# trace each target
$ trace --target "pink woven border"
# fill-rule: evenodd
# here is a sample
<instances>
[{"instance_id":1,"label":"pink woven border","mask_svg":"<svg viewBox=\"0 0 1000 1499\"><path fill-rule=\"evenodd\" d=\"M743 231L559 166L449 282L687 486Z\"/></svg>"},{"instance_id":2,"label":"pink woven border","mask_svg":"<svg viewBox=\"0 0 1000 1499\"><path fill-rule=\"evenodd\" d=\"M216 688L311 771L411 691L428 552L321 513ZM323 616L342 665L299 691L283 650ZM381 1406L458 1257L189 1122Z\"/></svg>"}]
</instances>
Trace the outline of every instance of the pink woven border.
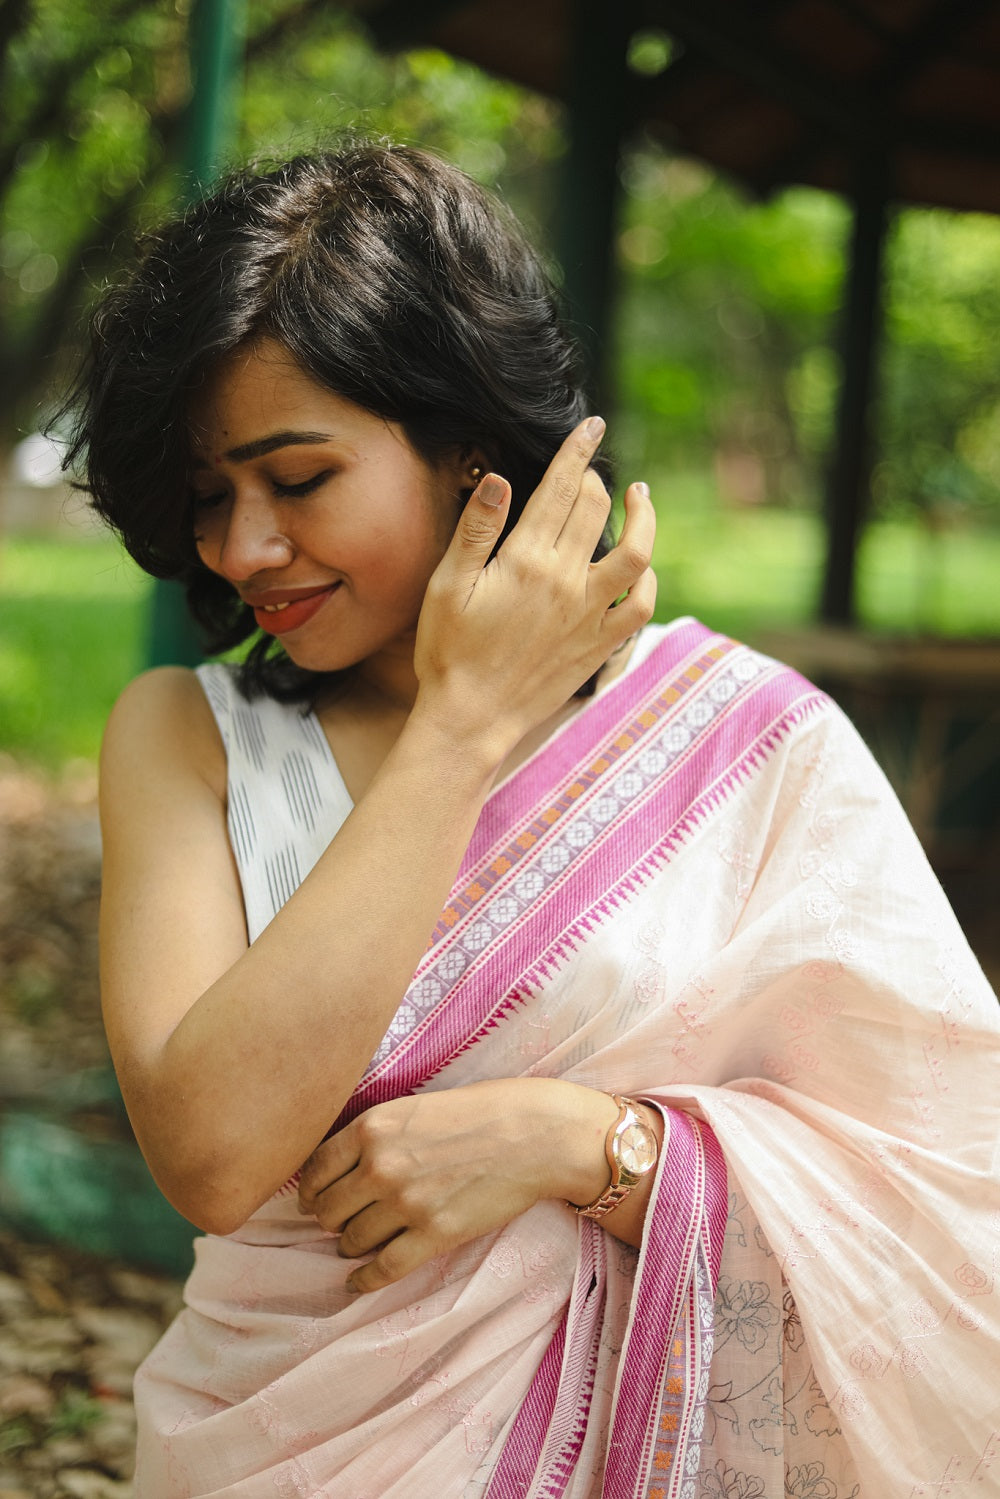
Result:
<instances>
[{"instance_id":1,"label":"pink woven border","mask_svg":"<svg viewBox=\"0 0 1000 1499\"><path fill-rule=\"evenodd\" d=\"M647 1226L636 1278L636 1288L620 1364L608 1449L605 1492L627 1499L644 1494L649 1480L660 1412L675 1330L688 1313L687 1344L690 1359L698 1362L700 1329L697 1317L695 1259L700 1252L710 1259L712 1292L716 1285L728 1207L727 1176L723 1155L710 1128L681 1111L668 1110L669 1143L647 1212ZM683 1447L690 1435L687 1422L679 1428L673 1462L683 1461ZM698 1392L688 1387L682 1404L689 1415Z\"/></svg>"},{"instance_id":2,"label":"pink woven border","mask_svg":"<svg viewBox=\"0 0 1000 1499\"><path fill-rule=\"evenodd\" d=\"M391 1054L362 1080L337 1126L376 1103L417 1088L463 1050L483 1039L570 958L591 932L676 855L705 819L751 777L797 723L828 701L797 674L774 663L722 708L657 781L618 815L550 886L465 970L434 1009L421 1020ZM544 812L569 796L568 820L614 779L616 763L590 725L588 712L580 722L589 726L581 743L569 730L531 762L515 791L523 807L523 823L505 826L506 843L526 842L523 860L491 885L480 866L479 880L491 896L502 894L544 848L552 825L539 814L539 792L547 788ZM623 716L643 731L669 721L662 706L689 673L694 684L705 670L700 661L720 661L733 646L697 626L669 635L636 672L642 675L625 698L631 675L615 684L615 707L601 711L602 726L623 739ZM463 925L435 942L417 975L432 973L460 943ZM604 758L607 763L577 797L567 791L583 781L577 771ZM675 652L679 646L702 646L686 659L678 676ZM497 839L481 834L487 858L494 862ZM553 772L563 774L553 797Z\"/></svg>"}]
</instances>

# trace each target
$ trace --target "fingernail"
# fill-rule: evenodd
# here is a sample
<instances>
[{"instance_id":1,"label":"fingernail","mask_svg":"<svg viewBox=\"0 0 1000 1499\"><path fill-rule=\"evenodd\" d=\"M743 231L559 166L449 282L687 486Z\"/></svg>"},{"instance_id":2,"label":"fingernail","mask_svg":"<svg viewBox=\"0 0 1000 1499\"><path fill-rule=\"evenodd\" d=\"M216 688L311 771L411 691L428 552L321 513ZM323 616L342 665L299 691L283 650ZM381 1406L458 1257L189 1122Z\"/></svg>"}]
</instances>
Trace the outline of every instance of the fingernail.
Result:
<instances>
[{"instance_id":1,"label":"fingernail","mask_svg":"<svg viewBox=\"0 0 1000 1499\"><path fill-rule=\"evenodd\" d=\"M636 481L633 487L646 498L650 498L650 492L649 485L643 481Z\"/></svg>"},{"instance_id":2,"label":"fingernail","mask_svg":"<svg viewBox=\"0 0 1000 1499\"><path fill-rule=\"evenodd\" d=\"M477 491L477 495L480 501L491 508L498 508L506 496L507 488L505 481L495 474L489 472L481 481Z\"/></svg>"},{"instance_id":3,"label":"fingernail","mask_svg":"<svg viewBox=\"0 0 1000 1499\"><path fill-rule=\"evenodd\" d=\"M586 422L584 430L587 439L596 443L600 440L606 429L606 424L603 418L599 416L593 416Z\"/></svg>"}]
</instances>

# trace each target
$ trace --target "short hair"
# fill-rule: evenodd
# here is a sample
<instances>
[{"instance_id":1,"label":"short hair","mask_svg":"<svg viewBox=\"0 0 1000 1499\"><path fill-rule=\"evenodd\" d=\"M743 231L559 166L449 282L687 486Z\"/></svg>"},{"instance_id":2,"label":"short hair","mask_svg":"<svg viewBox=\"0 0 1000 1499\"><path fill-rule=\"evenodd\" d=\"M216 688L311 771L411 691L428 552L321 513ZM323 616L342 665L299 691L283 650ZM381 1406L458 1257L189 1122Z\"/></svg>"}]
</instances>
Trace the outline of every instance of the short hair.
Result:
<instances>
[{"instance_id":1,"label":"short hair","mask_svg":"<svg viewBox=\"0 0 1000 1499\"><path fill-rule=\"evenodd\" d=\"M257 631L251 610L196 556L191 492L190 400L218 362L236 349L266 338L278 341L309 376L341 397L401 425L417 454L433 462L460 447L477 446L512 485L511 526L562 440L586 413L577 347L561 320L552 283L514 218L503 205L462 172L426 150L370 141L338 151L297 156L270 170L240 170L180 216L143 237L134 269L102 297L92 316L90 353L69 401L77 420L69 462L80 464L92 504L146 572L183 582L191 610L217 651L241 643ZM295 669L268 635L260 637L249 654L243 685L281 697L313 699L325 675Z\"/></svg>"}]
</instances>

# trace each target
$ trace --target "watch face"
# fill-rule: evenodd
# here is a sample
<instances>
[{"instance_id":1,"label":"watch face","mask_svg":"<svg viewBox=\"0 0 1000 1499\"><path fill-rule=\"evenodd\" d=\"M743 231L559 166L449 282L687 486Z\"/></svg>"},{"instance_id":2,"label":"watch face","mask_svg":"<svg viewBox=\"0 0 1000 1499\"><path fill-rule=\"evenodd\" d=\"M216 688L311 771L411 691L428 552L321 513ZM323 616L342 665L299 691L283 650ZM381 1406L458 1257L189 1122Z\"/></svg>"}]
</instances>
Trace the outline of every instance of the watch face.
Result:
<instances>
[{"instance_id":1,"label":"watch face","mask_svg":"<svg viewBox=\"0 0 1000 1499\"><path fill-rule=\"evenodd\" d=\"M623 1170L632 1175L643 1175L655 1164L657 1152L656 1136L646 1125L637 1122L628 1124L619 1137L617 1144L617 1153Z\"/></svg>"}]
</instances>

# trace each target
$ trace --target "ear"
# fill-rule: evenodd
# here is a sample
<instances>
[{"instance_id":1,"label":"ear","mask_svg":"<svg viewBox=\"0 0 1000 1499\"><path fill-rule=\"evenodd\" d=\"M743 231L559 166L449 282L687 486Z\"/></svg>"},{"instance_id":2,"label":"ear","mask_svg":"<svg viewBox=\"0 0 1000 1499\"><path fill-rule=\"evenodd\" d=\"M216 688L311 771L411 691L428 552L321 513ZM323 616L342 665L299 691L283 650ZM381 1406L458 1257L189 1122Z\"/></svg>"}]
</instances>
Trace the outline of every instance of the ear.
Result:
<instances>
[{"instance_id":1,"label":"ear","mask_svg":"<svg viewBox=\"0 0 1000 1499\"><path fill-rule=\"evenodd\" d=\"M466 498L475 488L491 466L490 460L482 447L474 444L469 444L461 448L458 455L459 467L459 485Z\"/></svg>"}]
</instances>

